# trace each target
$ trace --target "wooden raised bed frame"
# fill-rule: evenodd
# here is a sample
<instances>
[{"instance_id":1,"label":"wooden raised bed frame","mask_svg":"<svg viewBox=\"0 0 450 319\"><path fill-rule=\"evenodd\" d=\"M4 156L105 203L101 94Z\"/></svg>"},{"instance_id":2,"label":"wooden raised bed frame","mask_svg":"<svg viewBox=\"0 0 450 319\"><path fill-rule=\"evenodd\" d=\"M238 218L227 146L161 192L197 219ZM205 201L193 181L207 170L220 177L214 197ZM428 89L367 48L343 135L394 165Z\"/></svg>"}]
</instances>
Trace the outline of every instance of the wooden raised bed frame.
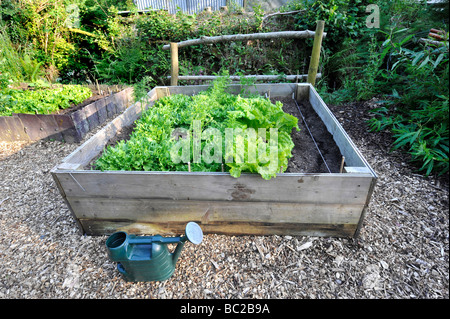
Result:
<instances>
[{"instance_id":1,"label":"wooden raised bed frame","mask_svg":"<svg viewBox=\"0 0 450 319\"><path fill-rule=\"evenodd\" d=\"M26 114L20 113L9 116L0 116L0 141L19 141L34 142L43 139L52 139L69 143L79 143L88 132L120 113L129 106L132 99L133 88L131 87L97 100L73 112L69 112L64 114Z\"/></svg>"},{"instance_id":2,"label":"wooden raised bed frame","mask_svg":"<svg viewBox=\"0 0 450 319\"><path fill-rule=\"evenodd\" d=\"M198 222L205 233L244 235L296 235L354 237L358 235L377 177L311 84L300 84L259 84L252 88L261 94L269 93L271 97L294 96L297 100L308 99L330 132L344 157L346 165L343 173L281 173L270 180L264 180L257 174L243 174L237 179L224 172L97 171L83 169L92 159L100 154L109 140L114 137L121 128L130 125L140 116L143 109L152 106L157 99L168 94L195 94L206 89L206 85L196 86L156 87L148 93L146 100L137 103L130 107L72 153L50 171L62 195L83 233L90 235L108 235L116 231L121 230L136 234L181 234L187 222L192 221ZM229 89L235 93L240 92L240 85L230 85Z\"/></svg>"}]
</instances>

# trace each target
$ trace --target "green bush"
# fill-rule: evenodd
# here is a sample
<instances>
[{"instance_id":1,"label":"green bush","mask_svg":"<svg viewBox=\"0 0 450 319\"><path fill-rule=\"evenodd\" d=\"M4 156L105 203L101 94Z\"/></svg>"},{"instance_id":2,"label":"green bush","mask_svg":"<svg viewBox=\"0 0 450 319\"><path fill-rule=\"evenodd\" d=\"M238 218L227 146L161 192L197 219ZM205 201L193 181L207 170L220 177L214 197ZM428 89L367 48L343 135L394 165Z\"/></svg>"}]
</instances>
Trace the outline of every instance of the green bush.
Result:
<instances>
[{"instance_id":1,"label":"green bush","mask_svg":"<svg viewBox=\"0 0 450 319\"><path fill-rule=\"evenodd\" d=\"M379 71L378 93L383 93L387 99L381 102L385 105L374 111L378 116L368 121L372 130L390 129L395 137L394 148L403 148L412 155L412 160L418 163L420 171L424 171L426 175L433 173L443 174L448 172L449 168L448 156L449 150L449 97L448 93L449 73L449 58L448 49L442 46L437 48L426 46L419 47L414 50L407 49L403 45L411 39L412 34L395 43L390 36L384 41L380 58L389 56L390 62L388 68Z\"/></svg>"}]
</instances>

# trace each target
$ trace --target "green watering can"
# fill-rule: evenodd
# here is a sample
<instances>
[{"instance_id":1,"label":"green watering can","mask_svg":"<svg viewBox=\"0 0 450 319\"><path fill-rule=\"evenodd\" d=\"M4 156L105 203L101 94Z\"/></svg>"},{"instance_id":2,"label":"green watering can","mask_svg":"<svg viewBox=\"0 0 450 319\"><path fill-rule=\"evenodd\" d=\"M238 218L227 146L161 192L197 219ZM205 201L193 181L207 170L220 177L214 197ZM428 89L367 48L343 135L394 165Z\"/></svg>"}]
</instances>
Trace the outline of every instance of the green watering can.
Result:
<instances>
[{"instance_id":1,"label":"green watering can","mask_svg":"<svg viewBox=\"0 0 450 319\"><path fill-rule=\"evenodd\" d=\"M189 222L186 226L184 236L166 238L159 235L151 236L141 236L131 235L121 231L113 234L106 239L106 244L108 255L112 261L118 262L117 267L118 270L126 281L136 282L143 281L162 281L171 277L174 272L176 263L186 240L197 245L201 243L203 239L203 233L199 225L194 222ZM170 253L167 247L168 243L178 243L173 253Z\"/></svg>"}]
</instances>

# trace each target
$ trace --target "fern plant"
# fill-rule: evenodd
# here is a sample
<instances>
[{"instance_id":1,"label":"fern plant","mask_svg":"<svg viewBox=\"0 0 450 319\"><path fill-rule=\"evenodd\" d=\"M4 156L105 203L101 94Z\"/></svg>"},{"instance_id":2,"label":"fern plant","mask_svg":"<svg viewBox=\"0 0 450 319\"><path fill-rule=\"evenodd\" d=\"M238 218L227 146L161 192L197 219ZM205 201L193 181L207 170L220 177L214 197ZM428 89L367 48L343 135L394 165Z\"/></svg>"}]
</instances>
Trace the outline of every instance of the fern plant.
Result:
<instances>
[{"instance_id":1,"label":"fern plant","mask_svg":"<svg viewBox=\"0 0 450 319\"><path fill-rule=\"evenodd\" d=\"M21 60L20 58L20 63L23 69L24 74L24 80L30 82L36 82L43 73L42 69L41 67L43 63L36 60L31 59L29 55L25 54L23 58Z\"/></svg>"}]
</instances>

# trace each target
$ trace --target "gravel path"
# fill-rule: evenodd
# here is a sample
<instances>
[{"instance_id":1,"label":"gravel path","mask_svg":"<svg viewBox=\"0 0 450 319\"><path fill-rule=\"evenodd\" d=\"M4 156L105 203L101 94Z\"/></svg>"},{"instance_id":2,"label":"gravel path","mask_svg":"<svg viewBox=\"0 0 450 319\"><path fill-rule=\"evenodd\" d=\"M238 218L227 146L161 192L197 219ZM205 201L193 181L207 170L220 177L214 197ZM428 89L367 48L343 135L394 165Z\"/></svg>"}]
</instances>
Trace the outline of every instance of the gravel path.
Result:
<instances>
[{"instance_id":1,"label":"gravel path","mask_svg":"<svg viewBox=\"0 0 450 319\"><path fill-rule=\"evenodd\" d=\"M388 152L391 139L387 133L367 133L362 122L369 117L370 103L331 108L379 176L359 239L288 236L239 236L205 235L203 243L197 246L187 243L172 278L164 282L128 283L121 279L113 263L108 259L104 245L106 237L89 237L80 234L49 173L51 169L78 146L52 141L43 141L28 145L0 142L0 298L227 298L319 298L323 299L346 298L404 298L449 299L449 242L448 181L424 177L414 172L403 155ZM85 140L95 133L91 132Z\"/></svg>"}]
</instances>

